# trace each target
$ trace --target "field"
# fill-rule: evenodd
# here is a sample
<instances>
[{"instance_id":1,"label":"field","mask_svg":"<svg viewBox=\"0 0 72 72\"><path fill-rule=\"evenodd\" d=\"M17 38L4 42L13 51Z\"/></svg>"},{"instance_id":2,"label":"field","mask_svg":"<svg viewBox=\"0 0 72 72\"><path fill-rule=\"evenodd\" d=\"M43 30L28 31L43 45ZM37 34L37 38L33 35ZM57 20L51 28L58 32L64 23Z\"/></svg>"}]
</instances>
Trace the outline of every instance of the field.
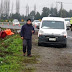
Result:
<instances>
[{"instance_id":1,"label":"field","mask_svg":"<svg viewBox=\"0 0 72 72\"><path fill-rule=\"evenodd\" d=\"M37 58L40 56L35 55L32 57L31 58L26 56L26 57L23 56L22 47L22 41L19 34L14 34L16 35L8 36L4 39L0 39L0 72L34 72L35 70L35 68L33 67L26 66L29 65L30 63L30 65L38 63L37 62Z\"/></svg>"}]
</instances>

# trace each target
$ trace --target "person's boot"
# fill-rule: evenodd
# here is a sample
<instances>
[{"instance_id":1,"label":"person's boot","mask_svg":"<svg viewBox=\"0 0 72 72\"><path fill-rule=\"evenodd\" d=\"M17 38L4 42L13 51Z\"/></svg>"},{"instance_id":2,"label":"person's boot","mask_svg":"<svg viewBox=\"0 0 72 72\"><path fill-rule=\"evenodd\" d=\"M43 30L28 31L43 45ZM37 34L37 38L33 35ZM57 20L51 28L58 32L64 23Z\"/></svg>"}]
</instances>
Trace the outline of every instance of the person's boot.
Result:
<instances>
[{"instance_id":1,"label":"person's boot","mask_svg":"<svg viewBox=\"0 0 72 72\"><path fill-rule=\"evenodd\" d=\"M32 55L27 55L28 57L32 57Z\"/></svg>"},{"instance_id":2,"label":"person's boot","mask_svg":"<svg viewBox=\"0 0 72 72\"><path fill-rule=\"evenodd\" d=\"M27 54L25 53L22 55L25 56Z\"/></svg>"}]
</instances>

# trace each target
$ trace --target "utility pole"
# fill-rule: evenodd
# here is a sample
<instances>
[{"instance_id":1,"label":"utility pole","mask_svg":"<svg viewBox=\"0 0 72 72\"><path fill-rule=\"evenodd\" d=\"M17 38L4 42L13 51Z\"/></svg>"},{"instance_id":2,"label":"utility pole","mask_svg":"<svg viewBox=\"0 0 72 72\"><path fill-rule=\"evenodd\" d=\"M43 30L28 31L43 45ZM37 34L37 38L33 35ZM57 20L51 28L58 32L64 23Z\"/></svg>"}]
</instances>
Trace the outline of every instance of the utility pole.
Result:
<instances>
[{"instance_id":1,"label":"utility pole","mask_svg":"<svg viewBox=\"0 0 72 72\"><path fill-rule=\"evenodd\" d=\"M1 0L1 15L3 15L3 7L4 9L3 4L3 0Z\"/></svg>"},{"instance_id":2,"label":"utility pole","mask_svg":"<svg viewBox=\"0 0 72 72\"><path fill-rule=\"evenodd\" d=\"M63 11L63 2L55 2L61 4L61 18L63 14L62 9Z\"/></svg>"},{"instance_id":3,"label":"utility pole","mask_svg":"<svg viewBox=\"0 0 72 72\"><path fill-rule=\"evenodd\" d=\"M36 14L36 5L34 5L34 6L35 16Z\"/></svg>"},{"instance_id":4,"label":"utility pole","mask_svg":"<svg viewBox=\"0 0 72 72\"><path fill-rule=\"evenodd\" d=\"M51 8L53 8L54 4L53 6L53 2L51 5Z\"/></svg>"},{"instance_id":5,"label":"utility pole","mask_svg":"<svg viewBox=\"0 0 72 72\"><path fill-rule=\"evenodd\" d=\"M10 8L10 0L8 0L8 16L9 18Z\"/></svg>"},{"instance_id":6,"label":"utility pole","mask_svg":"<svg viewBox=\"0 0 72 72\"><path fill-rule=\"evenodd\" d=\"M26 16L30 15L29 14L29 7L27 3L26 8Z\"/></svg>"},{"instance_id":7,"label":"utility pole","mask_svg":"<svg viewBox=\"0 0 72 72\"><path fill-rule=\"evenodd\" d=\"M28 16L29 14L29 5L28 7Z\"/></svg>"},{"instance_id":8,"label":"utility pole","mask_svg":"<svg viewBox=\"0 0 72 72\"><path fill-rule=\"evenodd\" d=\"M4 17L5 15L8 19L9 16L10 6L10 0L4 0Z\"/></svg>"},{"instance_id":9,"label":"utility pole","mask_svg":"<svg viewBox=\"0 0 72 72\"><path fill-rule=\"evenodd\" d=\"M56 1L56 8L58 12L58 6Z\"/></svg>"},{"instance_id":10,"label":"utility pole","mask_svg":"<svg viewBox=\"0 0 72 72\"><path fill-rule=\"evenodd\" d=\"M13 1L12 3L11 13L11 17L13 13Z\"/></svg>"},{"instance_id":11,"label":"utility pole","mask_svg":"<svg viewBox=\"0 0 72 72\"><path fill-rule=\"evenodd\" d=\"M26 7L26 17L27 15L27 5Z\"/></svg>"},{"instance_id":12,"label":"utility pole","mask_svg":"<svg viewBox=\"0 0 72 72\"><path fill-rule=\"evenodd\" d=\"M20 1L18 0L16 0L16 13L20 14L19 13L20 7Z\"/></svg>"},{"instance_id":13,"label":"utility pole","mask_svg":"<svg viewBox=\"0 0 72 72\"><path fill-rule=\"evenodd\" d=\"M61 1L61 18L63 14L62 15L63 11L62 13L63 7L63 3Z\"/></svg>"}]
</instances>

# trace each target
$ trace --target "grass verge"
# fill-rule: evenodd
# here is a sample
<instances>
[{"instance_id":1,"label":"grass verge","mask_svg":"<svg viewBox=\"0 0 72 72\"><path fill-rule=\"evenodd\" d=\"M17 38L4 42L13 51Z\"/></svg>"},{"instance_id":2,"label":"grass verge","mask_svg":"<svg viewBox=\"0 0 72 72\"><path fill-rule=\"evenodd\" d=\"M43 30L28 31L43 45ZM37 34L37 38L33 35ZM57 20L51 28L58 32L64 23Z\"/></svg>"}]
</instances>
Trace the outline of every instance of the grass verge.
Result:
<instances>
[{"instance_id":1,"label":"grass verge","mask_svg":"<svg viewBox=\"0 0 72 72\"><path fill-rule=\"evenodd\" d=\"M22 40L20 38L19 34L14 34L16 35L8 36L4 39L0 39L0 72L34 72L35 70L35 68L33 67L26 67L27 64L36 64L37 62L37 57L39 56L34 56L30 58L28 57L24 57L22 53Z\"/></svg>"}]
</instances>

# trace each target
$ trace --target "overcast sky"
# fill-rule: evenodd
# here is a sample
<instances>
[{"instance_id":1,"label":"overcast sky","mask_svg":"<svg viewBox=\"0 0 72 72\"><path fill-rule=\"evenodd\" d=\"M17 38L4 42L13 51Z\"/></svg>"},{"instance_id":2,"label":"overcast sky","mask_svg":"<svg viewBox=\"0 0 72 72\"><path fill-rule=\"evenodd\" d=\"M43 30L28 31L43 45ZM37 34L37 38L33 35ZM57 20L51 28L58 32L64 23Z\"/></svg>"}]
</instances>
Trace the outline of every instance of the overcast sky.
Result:
<instances>
[{"instance_id":1,"label":"overcast sky","mask_svg":"<svg viewBox=\"0 0 72 72\"><path fill-rule=\"evenodd\" d=\"M56 1L59 2L57 1L64 2L63 4L63 8L67 10L68 12L71 8L72 10L72 0L20 0L20 13L26 15L26 6L28 3L29 7L29 11L30 11L34 10L34 6L36 3L36 10L41 13L42 12L42 8L45 7L49 7L49 8L53 6L54 7L56 7ZM13 1L14 5L13 12L15 12L15 6L16 2L15 4L16 0L13 0L11 0L11 5L12 3L12 1ZM58 11L60 8L60 4L57 4Z\"/></svg>"}]
</instances>

